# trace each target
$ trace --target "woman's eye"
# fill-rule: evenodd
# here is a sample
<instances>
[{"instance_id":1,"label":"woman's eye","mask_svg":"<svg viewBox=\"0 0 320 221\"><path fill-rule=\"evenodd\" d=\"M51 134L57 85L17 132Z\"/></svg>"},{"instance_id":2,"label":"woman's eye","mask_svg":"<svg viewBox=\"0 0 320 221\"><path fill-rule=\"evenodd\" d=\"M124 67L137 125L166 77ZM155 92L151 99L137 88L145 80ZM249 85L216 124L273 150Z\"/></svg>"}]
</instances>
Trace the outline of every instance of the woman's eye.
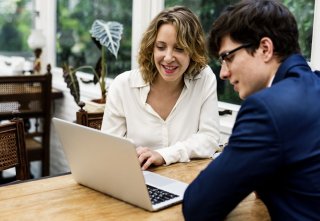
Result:
<instances>
[{"instance_id":1,"label":"woman's eye","mask_svg":"<svg viewBox=\"0 0 320 221\"><path fill-rule=\"evenodd\" d=\"M174 49L178 52L184 52L184 49L182 48L176 48Z\"/></svg>"},{"instance_id":2,"label":"woman's eye","mask_svg":"<svg viewBox=\"0 0 320 221\"><path fill-rule=\"evenodd\" d=\"M156 46L157 49L161 50L165 50L165 47L163 46Z\"/></svg>"}]
</instances>

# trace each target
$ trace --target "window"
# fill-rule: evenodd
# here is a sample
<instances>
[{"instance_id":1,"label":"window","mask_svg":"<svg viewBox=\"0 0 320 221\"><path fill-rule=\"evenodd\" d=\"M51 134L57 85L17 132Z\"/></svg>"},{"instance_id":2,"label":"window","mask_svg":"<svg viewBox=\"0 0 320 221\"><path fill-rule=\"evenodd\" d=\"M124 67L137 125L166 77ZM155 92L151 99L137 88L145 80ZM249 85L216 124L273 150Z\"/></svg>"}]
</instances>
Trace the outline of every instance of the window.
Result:
<instances>
[{"instance_id":1,"label":"window","mask_svg":"<svg viewBox=\"0 0 320 221\"><path fill-rule=\"evenodd\" d=\"M108 77L113 77L131 68L131 42L132 0L126 0L117 1L109 0L94 0L90 1L84 0L57 0L57 40L56 44L57 62L57 66L61 67L64 63L76 67L87 65L95 66L100 56L100 52L92 40L89 31L95 19L100 19L107 21L116 21L123 24L124 28L117 59L109 53L107 53L107 65Z\"/></svg>"},{"instance_id":2,"label":"window","mask_svg":"<svg viewBox=\"0 0 320 221\"><path fill-rule=\"evenodd\" d=\"M296 1L298 0L281 0L290 10L295 16L297 21L299 30L300 38L300 45L303 54L309 61L311 56L311 50L312 36L313 26L314 6L315 0ZM165 7L168 7L176 5L183 5L189 7L192 11L198 15L200 19L204 29L206 33L208 33L211 25L215 18L217 18L225 6L239 1L237 0L217 0L213 1L183 0L165 0ZM209 65L210 65L217 77L217 84L218 97L219 101L222 101L235 104L240 104L241 102L237 95L233 90L228 81L224 81L220 80L219 75L220 66L217 61L211 61Z\"/></svg>"},{"instance_id":3,"label":"window","mask_svg":"<svg viewBox=\"0 0 320 221\"><path fill-rule=\"evenodd\" d=\"M118 59L112 57L109 59L108 70L111 77L131 68L136 68L137 64L135 56L137 53L139 40L145 28L154 15L158 13L164 6L167 7L175 5L184 5L190 8L199 16L205 30L208 31L212 22L226 5L234 2L238 0L217 0L213 1L197 0L158 0L154 1L136 0L121 0L117 1L109 0L94 0L90 1L82 0L60 0L54 1L32 0L2 0L0 4L0 55L31 57L33 56L32 51L28 48L27 39L31 31L33 15L33 4L36 4L37 11L40 11L40 16L36 18L36 28L40 28L46 36L47 41L42 56L46 63L50 63L54 66L61 67L62 63L66 61L73 65L84 64L94 65L99 55L97 50L90 40L89 30L93 21L98 18L108 21L113 20L118 21L124 25L124 32L120 47ZM320 53L318 49L320 45L320 2L312 0L299 1L293 0L282 0L290 9L295 15L297 19L301 38L300 42L304 55L308 58L312 55L312 63L315 68L320 68ZM241 102L233 91L232 87L229 86L227 81L221 81L217 76L218 82L218 88L219 100L236 104ZM219 67L213 60L210 64L216 74L219 72ZM318 7L318 11L315 14L315 20L313 24L313 16L314 12ZM139 17L137 22L131 19L135 20L135 16ZM313 49L311 53L311 43ZM66 36L70 36L69 40Z\"/></svg>"},{"instance_id":4,"label":"window","mask_svg":"<svg viewBox=\"0 0 320 221\"><path fill-rule=\"evenodd\" d=\"M8 56L14 56L31 57L33 52L29 49L27 42L28 37L30 33L32 25L32 0L8 0L4 1L0 1L0 54Z\"/></svg>"}]
</instances>

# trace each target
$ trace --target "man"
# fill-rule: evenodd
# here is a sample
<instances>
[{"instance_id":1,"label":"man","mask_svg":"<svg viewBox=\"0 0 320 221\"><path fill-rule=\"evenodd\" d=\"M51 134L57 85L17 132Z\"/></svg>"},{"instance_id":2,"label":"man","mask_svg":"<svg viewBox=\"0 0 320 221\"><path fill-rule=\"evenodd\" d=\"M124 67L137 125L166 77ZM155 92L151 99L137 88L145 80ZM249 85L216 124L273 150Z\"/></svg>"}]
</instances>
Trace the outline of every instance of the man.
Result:
<instances>
[{"instance_id":1,"label":"man","mask_svg":"<svg viewBox=\"0 0 320 221\"><path fill-rule=\"evenodd\" d=\"M272 220L320 220L320 73L312 71L305 60L300 54L297 25L294 17L287 8L277 1L267 0L247 0L228 7L213 24L209 40L210 52L221 61L220 78L229 80L244 101L241 106L228 144L220 156L209 164L190 185L186 191L183 204L183 212L186 220L222 220L242 200L254 190L267 207Z\"/></svg>"}]
</instances>

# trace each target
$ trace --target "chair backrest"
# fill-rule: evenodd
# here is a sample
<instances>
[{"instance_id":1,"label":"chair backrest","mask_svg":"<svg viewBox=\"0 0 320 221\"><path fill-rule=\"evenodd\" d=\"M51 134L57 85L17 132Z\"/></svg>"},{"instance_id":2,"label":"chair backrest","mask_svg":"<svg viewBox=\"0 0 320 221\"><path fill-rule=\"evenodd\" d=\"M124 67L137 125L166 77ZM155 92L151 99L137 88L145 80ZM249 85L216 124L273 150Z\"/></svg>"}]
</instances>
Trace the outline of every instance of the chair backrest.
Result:
<instances>
[{"instance_id":1,"label":"chair backrest","mask_svg":"<svg viewBox=\"0 0 320 221\"><path fill-rule=\"evenodd\" d=\"M0 171L15 167L16 173L16 180L25 180L30 178L29 170L29 164L27 158L26 148L25 143L24 124L22 119L16 119L18 118L12 120L8 123L2 124L0 126Z\"/></svg>"},{"instance_id":2,"label":"chair backrest","mask_svg":"<svg viewBox=\"0 0 320 221\"><path fill-rule=\"evenodd\" d=\"M85 104L84 102L79 102L80 110L76 112L76 122L79 124L96 129L100 130L101 128L103 117L104 112L88 112L82 108L86 105Z\"/></svg>"},{"instance_id":3,"label":"chair backrest","mask_svg":"<svg viewBox=\"0 0 320 221\"><path fill-rule=\"evenodd\" d=\"M42 169L42 175L49 175L49 164L50 142L51 109L51 98L52 82L51 67L48 65L46 74L23 76L0 76L0 120L7 120L12 118L12 111L19 111L19 117L23 119L25 128L26 144L29 161L41 160Z\"/></svg>"}]
</instances>

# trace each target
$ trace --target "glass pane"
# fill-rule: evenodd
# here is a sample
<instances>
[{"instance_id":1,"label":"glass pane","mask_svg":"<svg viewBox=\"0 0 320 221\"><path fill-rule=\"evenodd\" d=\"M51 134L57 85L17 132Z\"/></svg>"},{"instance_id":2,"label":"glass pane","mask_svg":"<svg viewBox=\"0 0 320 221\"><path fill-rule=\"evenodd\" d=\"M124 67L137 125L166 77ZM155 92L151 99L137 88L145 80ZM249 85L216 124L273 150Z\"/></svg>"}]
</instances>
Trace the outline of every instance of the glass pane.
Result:
<instances>
[{"instance_id":1,"label":"glass pane","mask_svg":"<svg viewBox=\"0 0 320 221\"><path fill-rule=\"evenodd\" d=\"M80 66L87 65L95 66L101 54L99 49L96 46L92 40L89 31L93 23L97 19L101 19L105 21L116 21L122 23L124 28L117 59L110 53L107 53L107 65L108 77L113 77L131 68L131 40L132 6L132 0L121 0L117 1L111 0L57 0L57 66L61 66L64 64L68 64L76 68Z\"/></svg>"},{"instance_id":2,"label":"glass pane","mask_svg":"<svg viewBox=\"0 0 320 221\"><path fill-rule=\"evenodd\" d=\"M0 55L15 56L32 57L32 50L28 48L27 40L32 28L32 0L1 0L0 3Z\"/></svg>"},{"instance_id":3,"label":"glass pane","mask_svg":"<svg viewBox=\"0 0 320 221\"><path fill-rule=\"evenodd\" d=\"M299 39L302 52L305 57L310 60L311 50L312 36L313 22L314 4L314 0L299 0L301 1L293 0L281 0L287 6L296 17L300 34L300 39ZM198 15L204 28L205 32L209 32L211 24L219 15L225 6L239 1L237 0L217 0L213 1L201 0L165 0L165 7L168 7L176 5L183 5L189 7L192 11ZM241 100L239 99L237 94L233 91L233 87L227 81L223 81L218 77L220 68L217 61L211 61L209 65L210 65L217 77L218 87L217 86L218 93L218 97L219 101L222 101L235 104L240 104Z\"/></svg>"}]
</instances>

